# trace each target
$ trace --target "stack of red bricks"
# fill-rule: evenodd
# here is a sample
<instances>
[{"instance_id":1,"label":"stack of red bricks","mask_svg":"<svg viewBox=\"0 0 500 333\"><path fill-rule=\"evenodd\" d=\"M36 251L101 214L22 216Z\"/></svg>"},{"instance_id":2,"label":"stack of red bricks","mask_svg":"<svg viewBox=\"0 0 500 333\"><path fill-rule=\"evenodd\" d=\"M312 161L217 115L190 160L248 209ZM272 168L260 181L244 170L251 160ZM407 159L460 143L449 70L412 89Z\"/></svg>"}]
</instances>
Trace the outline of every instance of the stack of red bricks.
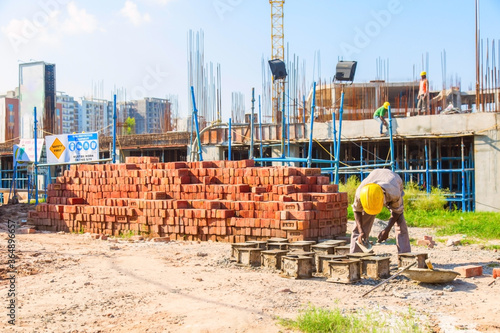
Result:
<instances>
[{"instance_id":1,"label":"stack of red bricks","mask_svg":"<svg viewBox=\"0 0 500 333\"><path fill-rule=\"evenodd\" d=\"M338 192L338 185L331 185L329 177L321 175L320 169L291 167L255 167L253 160L231 161L184 162L158 163L158 157L128 157L125 164L87 165L74 165L48 187L48 202L37 206L36 212L30 212L30 220L39 230L98 233L118 236L127 233L192 240L209 240L231 242L242 242L248 240L265 240L271 237L281 237L293 240L316 240L345 234L347 222L347 194Z\"/></svg>"}]
</instances>

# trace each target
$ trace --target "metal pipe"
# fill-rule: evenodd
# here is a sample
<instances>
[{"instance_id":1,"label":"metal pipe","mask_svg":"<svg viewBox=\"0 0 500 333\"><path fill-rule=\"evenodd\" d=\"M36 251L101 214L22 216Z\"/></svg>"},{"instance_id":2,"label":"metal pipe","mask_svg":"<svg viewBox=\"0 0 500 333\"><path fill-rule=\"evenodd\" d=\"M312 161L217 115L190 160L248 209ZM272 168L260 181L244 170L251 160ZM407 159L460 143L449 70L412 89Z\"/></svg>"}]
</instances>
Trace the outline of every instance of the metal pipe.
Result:
<instances>
[{"instance_id":1,"label":"metal pipe","mask_svg":"<svg viewBox=\"0 0 500 333\"><path fill-rule=\"evenodd\" d=\"M389 104L388 109L388 113L389 127L390 141L390 145L391 165L391 169L394 173L396 167L394 159L394 144L393 135L392 120L391 111L391 107Z\"/></svg>"},{"instance_id":2,"label":"metal pipe","mask_svg":"<svg viewBox=\"0 0 500 333\"><path fill-rule=\"evenodd\" d=\"M231 143L232 135L232 123L231 118L229 118L228 141L228 160L231 161L231 147L232 141Z\"/></svg>"},{"instance_id":3,"label":"metal pipe","mask_svg":"<svg viewBox=\"0 0 500 333\"><path fill-rule=\"evenodd\" d=\"M251 103L252 101L251 116L251 120L250 118L251 124L251 142L249 155L249 159L253 159L254 157L254 112L255 106L254 108L255 96L255 88L252 88L252 98Z\"/></svg>"},{"instance_id":4,"label":"metal pipe","mask_svg":"<svg viewBox=\"0 0 500 333\"><path fill-rule=\"evenodd\" d=\"M116 162L116 129L117 119L116 100L116 94L114 94L113 105L113 138L112 163L115 164Z\"/></svg>"},{"instance_id":5,"label":"metal pipe","mask_svg":"<svg viewBox=\"0 0 500 333\"><path fill-rule=\"evenodd\" d=\"M262 143L263 139L262 134L262 125L261 108L261 97L259 94L259 129L260 147L260 158L263 158L263 148Z\"/></svg>"},{"instance_id":6,"label":"metal pipe","mask_svg":"<svg viewBox=\"0 0 500 333\"><path fill-rule=\"evenodd\" d=\"M461 156L462 158L461 162L462 170L461 174L462 180L462 211L464 212L466 211L465 202L465 170L464 151L464 145L463 138L461 138Z\"/></svg>"},{"instance_id":7,"label":"metal pipe","mask_svg":"<svg viewBox=\"0 0 500 333\"><path fill-rule=\"evenodd\" d=\"M35 178L34 182L35 186L35 196L36 194L35 201L35 206L38 205L38 168L37 157L38 159L37 152L37 122L38 124L37 117L37 111L35 106L34 108L34 158L34 166Z\"/></svg>"},{"instance_id":8,"label":"metal pipe","mask_svg":"<svg viewBox=\"0 0 500 333\"><path fill-rule=\"evenodd\" d=\"M309 143L308 156L307 167L310 168L312 163L312 155L313 135L314 114L315 108L316 88L316 82L314 82L313 85L313 90L312 103L310 117L310 124Z\"/></svg>"},{"instance_id":9,"label":"metal pipe","mask_svg":"<svg viewBox=\"0 0 500 333\"><path fill-rule=\"evenodd\" d=\"M285 158L285 141L286 133L285 110L285 105L286 107L285 98L285 82L283 79L283 83L282 106L282 111L281 115L282 125L282 135L281 142L282 144L281 149L282 147L281 156L283 158ZM281 164L284 165L284 163Z\"/></svg>"},{"instance_id":10,"label":"metal pipe","mask_svg":"<svg viewBox=\"0 0 500 333\"><path fill-rule=\"evenodd\" d=\"M192 97L193 109L193 115L195 123L197 138L198 143L198 147L199 161L203 161L201 143L199 129L199 127L197 115L198 112L196 107L194 91L194 87L192 85L191 88Z\"/></svg>"},{"instance_id":11,"label":"metal pipe","mask_svg":"<svg viewBox=\"0 0 500 333\"><path fill-rule=\"evenodd\" d=\"M363 167L363 144L361 141L360 148L360 166ZM360 180L363 181L364 177L363 169L360 169Z\"/></svg>"},{"instance_id":12,"label":"metal pipe","mask_svg":"<svg viewBox=\"0 0 500 333\"><path fill-rule=\"evenodd\" d=\"M342 85L341 100L341 104L339 110L339 130L337 146L337 150L335 154L336 162L335 183L335 184L339 185L339 177L338 173L340 158L340 152L341 138L342 122L343 114L344 94L344 85Z\"/></svg>"},{"instance_id":13,"label":"metal pipe","mask_svg":"<svg viewBox=\"0 0 500 333\"><path fill-rule=\"evenodd\" d=\"M426 192L429 193L430 193L430 187L429 180L430 176L429 169L429 157L428 153L427 140L424 144L425 158L425 167L426 185Z\"/></svg>"}]
</instances>

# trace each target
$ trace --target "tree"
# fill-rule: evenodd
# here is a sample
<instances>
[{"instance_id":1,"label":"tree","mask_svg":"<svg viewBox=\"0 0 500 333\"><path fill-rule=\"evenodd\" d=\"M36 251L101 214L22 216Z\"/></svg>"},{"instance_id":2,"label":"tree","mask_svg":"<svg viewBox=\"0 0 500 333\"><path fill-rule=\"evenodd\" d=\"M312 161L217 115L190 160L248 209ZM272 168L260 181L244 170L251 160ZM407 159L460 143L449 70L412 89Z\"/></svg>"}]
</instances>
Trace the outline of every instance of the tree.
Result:
<instances>
[{"instance_id":1,"label":"tree","mask_svg":"<svg viewBox=\"0 0 500 333\"><path fill-rule=\"evenodd\" d=\"M125 124L127 135L134 134L135 132L135 124L136 126L135 118L128 117L125 122Z\"/></svg>"}]
</instances>

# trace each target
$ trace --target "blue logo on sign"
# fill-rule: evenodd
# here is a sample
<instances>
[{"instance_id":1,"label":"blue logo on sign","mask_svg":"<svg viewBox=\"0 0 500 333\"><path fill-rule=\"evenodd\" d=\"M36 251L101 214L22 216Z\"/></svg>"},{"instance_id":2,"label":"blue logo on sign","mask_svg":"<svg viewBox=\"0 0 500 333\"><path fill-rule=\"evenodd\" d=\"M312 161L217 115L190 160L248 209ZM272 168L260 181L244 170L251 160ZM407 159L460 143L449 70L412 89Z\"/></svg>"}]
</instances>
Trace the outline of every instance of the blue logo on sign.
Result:
<instances>
[{"instance_id":1,"label":"blue logo on sign","mask_svg":"<svg viewBox=\"0 0 500 333\"><path fill-rule=\"evenodd\" d=\"M74 151L76 147L74 142L70 142L69 145L69 149L70 151Z\"/></svg>"},{"instance_id":2,"label":"blue logo on sign","mask_svg":"<svg viewBox=\"0 0 500 333\"><path fill-rule=\"evenodd\" d=\"M85 141L83 144L83 148L84 150L88 150L90 147L90 145L88 141Z\"/></svg>"},{"instance_id":3,"label":"blue logo on sign","mask_svg":"<svg viewBox=\"0 0 500 333\"><path fill-rule=\"evenodd\" d=\"M81 151L82 149L82 143L81 142L77 142L76 145L76 147L77 151Z\"/></svg>"},{"instance_id":4,"label":"blue logo on sign","mask_svg":"<svg viewBox=\"0 0 500 333\"><path fill-rule=\"evenodd\" d=\"M90 143L90 147L92 150L96 150L97 148L97 142L95 141L91 141Z\"/></svg>"}]
</instances>

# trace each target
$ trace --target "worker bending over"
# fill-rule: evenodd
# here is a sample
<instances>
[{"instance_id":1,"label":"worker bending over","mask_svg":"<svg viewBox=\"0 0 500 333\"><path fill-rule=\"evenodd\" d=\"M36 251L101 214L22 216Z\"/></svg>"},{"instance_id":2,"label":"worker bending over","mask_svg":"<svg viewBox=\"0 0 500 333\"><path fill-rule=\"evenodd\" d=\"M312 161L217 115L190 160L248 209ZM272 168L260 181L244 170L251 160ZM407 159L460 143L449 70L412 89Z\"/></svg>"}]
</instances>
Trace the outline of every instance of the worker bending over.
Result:
<instances>
[{"instance_id":1,"label":"worker bending over","mask_svg":"<svg viewBox=\"0 0 500 333\"><path fill-rule=\"evenodd\" d=\"M350 253L362 252L361 248L356 244L356 240L365 245L368 240L376 215L380 213L384 205L390 210L391 214L388 224L384 230L378 234L378 242L384 242L388 237L390 231L395 224L396 242L398 253L406 253L411 252L411 249L407 225L403 214L404 210L403 195L404 197L403 184L400 176L388 169L375 169L362 182L356 191L355 198L352 206L356 224L351 236Z\"/></svg>"}]
</instances>

